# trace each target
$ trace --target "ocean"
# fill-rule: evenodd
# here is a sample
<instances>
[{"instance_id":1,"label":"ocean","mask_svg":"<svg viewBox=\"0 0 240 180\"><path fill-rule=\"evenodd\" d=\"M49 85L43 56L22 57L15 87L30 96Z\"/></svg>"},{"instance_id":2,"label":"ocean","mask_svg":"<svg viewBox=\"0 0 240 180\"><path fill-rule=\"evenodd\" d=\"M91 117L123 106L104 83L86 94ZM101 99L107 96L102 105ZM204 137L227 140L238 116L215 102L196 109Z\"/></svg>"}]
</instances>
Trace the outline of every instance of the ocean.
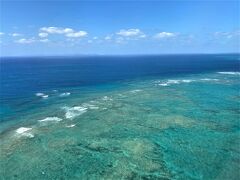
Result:
<instances>
[{"instance_id":1,"label":"ocean","mask_svg":"<svg viewBox=\"0 0 240 180\"><path fill-rule=\"evenodd\" d=\"M171 55L119 56L43 57L12 57L0 58L0 166L0 179L16 179L20 180L39 179L147 179L239 179L240 173L240 54L212 54L210 55Z\"/></svg>"}]
</instances>

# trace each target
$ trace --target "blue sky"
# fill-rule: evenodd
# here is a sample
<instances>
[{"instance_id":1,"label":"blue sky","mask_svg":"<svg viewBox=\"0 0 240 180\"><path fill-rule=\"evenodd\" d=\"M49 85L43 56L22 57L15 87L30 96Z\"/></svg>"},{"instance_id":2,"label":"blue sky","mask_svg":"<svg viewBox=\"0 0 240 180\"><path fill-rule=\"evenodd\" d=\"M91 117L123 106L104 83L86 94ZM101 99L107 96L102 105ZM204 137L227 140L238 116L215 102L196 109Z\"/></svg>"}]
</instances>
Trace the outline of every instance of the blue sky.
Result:
<instances>
[{"instance_id":1,"label":"blue sky","mask_svg":"<svg viewBox=\"0 0 240 180\"><path fill-rule=\"evenodd\" d=\"M216 53L239 52L240 44L239 5L239 1L179 1L99 1L58 1L54 0L50 1L24 1L1 1L0 25L0 36L1 56L27 56L50 55L77 55L100 54L152 54L187 53Z\"/></svg>"}]
</instances>

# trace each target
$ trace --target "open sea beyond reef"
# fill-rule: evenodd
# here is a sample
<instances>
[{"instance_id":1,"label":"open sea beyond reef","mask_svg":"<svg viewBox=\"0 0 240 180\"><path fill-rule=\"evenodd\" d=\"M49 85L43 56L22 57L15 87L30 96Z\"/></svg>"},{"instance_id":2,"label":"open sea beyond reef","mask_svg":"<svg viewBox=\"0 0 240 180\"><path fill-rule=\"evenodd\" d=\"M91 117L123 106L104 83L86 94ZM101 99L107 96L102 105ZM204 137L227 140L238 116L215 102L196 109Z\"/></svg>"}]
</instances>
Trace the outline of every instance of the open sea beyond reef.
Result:
<instances>
[{"instance_id":1,"label":"open sea beyond reef","mask_svg":"<svg viewBox=\"0 0 240 180\"><path fill-rule=\"evenodd\" d=\"M0 179L36 180L49 179L114 179L219 179L226 180L239 179L240 175L240 65L239 54L216 54L214 55L172 55L150 56L114 56L60 57L1 58L0 119Z\"/></svg>"}]
</instances>

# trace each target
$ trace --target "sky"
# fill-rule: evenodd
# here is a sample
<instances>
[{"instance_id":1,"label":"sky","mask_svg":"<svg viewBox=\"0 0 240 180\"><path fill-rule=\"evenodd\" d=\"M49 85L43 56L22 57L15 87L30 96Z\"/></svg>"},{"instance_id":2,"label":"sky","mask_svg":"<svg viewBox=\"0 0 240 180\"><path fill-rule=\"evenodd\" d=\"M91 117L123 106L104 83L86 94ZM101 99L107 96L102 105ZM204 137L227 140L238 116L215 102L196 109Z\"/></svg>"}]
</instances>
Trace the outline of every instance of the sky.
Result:
<instances>
[{"instance_id":1,"label":"sky","mask_svg":"<svg viewBox=\"0 0 240 180\"><path fill-rule=\"evenodd\" d=\"M188 1L175 0L167 1L140 1L129 1L125 0L119 1L91 1L76 1L58 0L26 1L0 0L0 56L36 56L75 55L119 55L142 54L169 54L192 53L227 53L240 52L240 1L233 1L229 0L223 1L210 0L200 1L196 0Z\"/></svg>"}]
</instances>

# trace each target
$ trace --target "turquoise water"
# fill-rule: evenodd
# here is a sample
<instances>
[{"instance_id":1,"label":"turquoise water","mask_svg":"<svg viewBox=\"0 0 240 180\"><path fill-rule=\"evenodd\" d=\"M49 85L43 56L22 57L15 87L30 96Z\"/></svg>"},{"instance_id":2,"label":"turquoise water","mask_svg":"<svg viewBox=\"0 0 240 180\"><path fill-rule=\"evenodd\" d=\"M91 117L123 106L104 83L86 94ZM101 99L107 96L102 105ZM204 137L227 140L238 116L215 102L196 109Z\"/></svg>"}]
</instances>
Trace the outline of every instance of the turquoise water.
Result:
<instances>
[{"instance_id":1,"label":"turquoise water","mask_svg":"<svg viewBox=\"0 0 240 180\"><path fill-rule=\"evenodd\" d=\"M13 179L24 180L41 179L114 179L169 179L174 180L209 179L226 180L239 179L240 175L240 76L239 55L182 55L156 56L76 57L64 57L6 58L0 59L1 66L0 111L0 179L6 180Z\"/></svg>"},{"instance_id":2,"label":"turquoise water","mask_svg":"<svg viewBox=\"0 0 240 180\"><path fill-rule=\"evenodd\" d=\"M55 90L40 92L49 96L44 98L42 94L33 95L31 102L39 104L29 109L29 104L23 104L22 110L26 106L29 110L12 120L5 121L1 127L1 166L0 171L1 179L238 179L240 175L239 120L240 84L238 72L226 73L211 72L167 78L151 77L104 84L96 86L76 87L71 89L61 88Z\"/></svg>"}]
</instances>

